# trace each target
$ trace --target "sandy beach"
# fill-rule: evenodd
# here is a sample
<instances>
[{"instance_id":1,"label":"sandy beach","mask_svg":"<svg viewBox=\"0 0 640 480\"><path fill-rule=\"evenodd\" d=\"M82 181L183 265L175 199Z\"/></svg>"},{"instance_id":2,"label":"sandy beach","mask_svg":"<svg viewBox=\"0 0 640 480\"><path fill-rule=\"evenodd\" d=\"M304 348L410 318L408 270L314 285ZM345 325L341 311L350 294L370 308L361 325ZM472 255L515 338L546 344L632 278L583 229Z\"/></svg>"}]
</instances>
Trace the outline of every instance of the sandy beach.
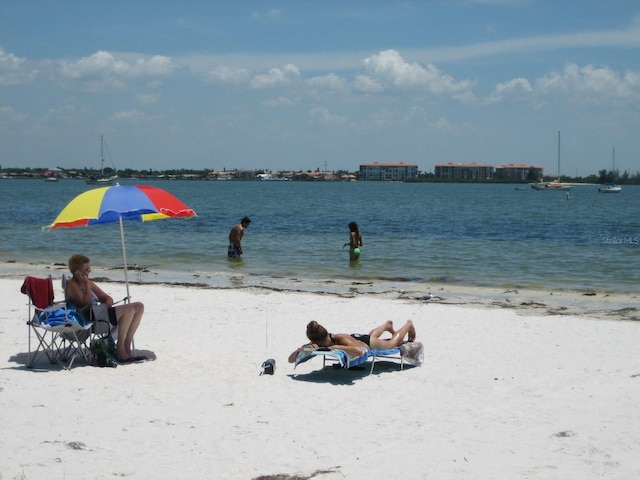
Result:
<instances>
[{"instance_id":1,"label":"sandy beach","mask_svg":"<svg viewBox=\"0 0 640 480\"><path fill-rule=\"evenodd\" d=\"M281 291L254 286L224 288L155 284L132 284L131 297L146 304L144 320L136 336L136 350L152 360L103 370L80 361L68 372L43 360L36 368L27 369L27 298L19 292L23 277L4 275L0 280L1 319L0 478L5 479L259 479L358 479L395 478L420 479L640 479L640 361L637 310L608 305L599 294L597 300L574 293L571 308L562 308L562 296L554 295L554 304L513 292L475 302L450 292L432 292L443 300L421 298L424 292L370 293L363 287L330 293ZM305 325L314 318L333 332L366 332L389 318L399 325L412 318L425 349L425 365L400 371L396 363L381 363L370 376L368 368L353 370L321 369L322 361L316 358L295 368L285 360L291 351L305 342ZM100 283L115 299L126 296L123 283ZM276 374L259 376L261 363L268 358L276 359ZM62 297L57 272L53 272L58 299ZM584 307L587 301L600 302L593 308Z\"/></svg>"}]
</instances>

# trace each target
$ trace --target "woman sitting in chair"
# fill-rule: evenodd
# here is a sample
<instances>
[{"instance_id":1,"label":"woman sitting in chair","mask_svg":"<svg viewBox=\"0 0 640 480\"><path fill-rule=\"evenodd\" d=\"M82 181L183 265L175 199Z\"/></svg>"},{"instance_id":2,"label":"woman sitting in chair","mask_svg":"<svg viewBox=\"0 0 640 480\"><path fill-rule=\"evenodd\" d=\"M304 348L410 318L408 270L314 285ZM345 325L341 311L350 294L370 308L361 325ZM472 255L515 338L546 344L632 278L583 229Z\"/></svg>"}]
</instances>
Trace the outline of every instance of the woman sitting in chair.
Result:
<instances>
[{"instance_id":1,"label":"woman sitting in chair","mask_svg":"<svg viewBox=\"0 0 640 480\"><path fill-rule=\"evenodd\" d=\"M388 321L372 330L369 334L331 334L322 326L315 321L311 321L307 326L306 334L311 343L307 344L291 353L288 359L289 363L294 363L299 352L306 348L317 348L322 347L342 350L351 355L358 356L362 355L371 349L382 350L395 348L401 345L406 336L409 342L414 342L416 335L415 329L411 320L408 320L399 330L395 330L392 321ZM383 339L379 337L388 331L391 335L391 338Z\"/></svg>"},{"instance_id":2,"label":"woman sitting in chair","mask_svg":"<svg viewBox=\"0 0 640 480\"><path fill-rule=\"evenodd\" d=\"M111 324L118 327L117 352L120 363L130 363L135 361L144 360L144 357L133 357L131 348L133 343L133 338L142 318L144 311L144 305L140 302L136 302L114 306L113 298L104 292L96 283L88 278L91 271L90 259L84 255L74 254L69 258L68 265L72 278L66 283L66 298L78 309L104 302L108 307L109 320Z\"/></svg>"}]
</instances>

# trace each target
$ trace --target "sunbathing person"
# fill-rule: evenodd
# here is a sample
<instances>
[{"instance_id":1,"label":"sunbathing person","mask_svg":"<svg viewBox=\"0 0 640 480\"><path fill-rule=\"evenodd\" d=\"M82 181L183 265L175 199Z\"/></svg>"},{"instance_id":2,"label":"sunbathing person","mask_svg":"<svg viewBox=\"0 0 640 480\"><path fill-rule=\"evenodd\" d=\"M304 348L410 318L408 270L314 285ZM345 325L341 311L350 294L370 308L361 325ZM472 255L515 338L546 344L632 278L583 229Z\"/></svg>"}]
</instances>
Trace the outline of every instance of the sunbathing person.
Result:
<instances>
[{"instance_id":1,"label":"sunbathing person","mask_svg":"<svg viewBox=\"0 0 640 480\"><path fill-rule=\"evenodd\" d=\"M69 269L73 277L66 283L66 297L75 307L81 310L86 307L100 303L105 303L108 307L109 320L113 327L118 326L117 352L120 363L129 363L146 359L143 357L134 357L131 350L134 336L144 312L144 305L140 302L134 302L113 307L113 298L104 292L96 283L89 279L89 274L91 270L89 258L83 255L77 254L71 256L68 262Z\"/></svg>"},{"instance_id":2,"label":"sunbathing person","mask_svg":"<svg viewBox=\"0 0 640 480\"><path fill-rule=\"evenodd\" d=\"M342 350L351 355L360 356L371 349L382 350L395 348L401 345L406 337L409 342L414 342L416 335L415 329L411 320L408 320L400 329L395 330L393 326L393 322L390 320L377 327L367 334L331 334L322 326L315 321L311 321L307 326L306 334L311 343L304 345L292 352L288 358L289 363L295 363L298 353L307 348L320 348L322 347ZM386 332L391 334L391 338L379 338Z\"/></svg>"}]
</instances>

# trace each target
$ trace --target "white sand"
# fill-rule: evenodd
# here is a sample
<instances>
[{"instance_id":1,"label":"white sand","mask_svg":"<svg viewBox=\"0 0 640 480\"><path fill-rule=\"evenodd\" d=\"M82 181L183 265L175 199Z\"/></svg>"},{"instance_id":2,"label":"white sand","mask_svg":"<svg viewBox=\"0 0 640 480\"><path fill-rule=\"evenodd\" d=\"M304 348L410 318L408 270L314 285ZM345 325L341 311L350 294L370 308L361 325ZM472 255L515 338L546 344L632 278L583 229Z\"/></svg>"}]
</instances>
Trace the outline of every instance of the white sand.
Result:
<instances>
[{"instance_id":1,"label":"white sand","mask_svg":"<svg viewBox=\"0 0 640 480\"><path fill-rule=\"evenodd\" d=\"M101 369L79 362L70 372L51 367L45 359L35 370L24 367L27 352L26 297L19 293L22 279L0 278L0 367L0 479L252 479L256 477L334 479L634 479L640 477L640 322L568 316L548 316L514 309L444 305L372 295L356 295L352 298L331 295L273 292L255 289L231 290L132 285L133 299L145 302L146 314L135 341L139 352L155 358L145 363ZM322 361L316 358L294 369L285 359L292 350L304 342L305 323L314 318L333 332L365 332L389 318L399 325L409 318L415 322L419 340L425 344L425 365L400 371L395 365L382 365L370 376L366 370L320 370ZM274 376L259 376L261 362L272 357L278 362ZM102 284L116 299L125 295L123 284Z\"/></svg>"}]
</instances>

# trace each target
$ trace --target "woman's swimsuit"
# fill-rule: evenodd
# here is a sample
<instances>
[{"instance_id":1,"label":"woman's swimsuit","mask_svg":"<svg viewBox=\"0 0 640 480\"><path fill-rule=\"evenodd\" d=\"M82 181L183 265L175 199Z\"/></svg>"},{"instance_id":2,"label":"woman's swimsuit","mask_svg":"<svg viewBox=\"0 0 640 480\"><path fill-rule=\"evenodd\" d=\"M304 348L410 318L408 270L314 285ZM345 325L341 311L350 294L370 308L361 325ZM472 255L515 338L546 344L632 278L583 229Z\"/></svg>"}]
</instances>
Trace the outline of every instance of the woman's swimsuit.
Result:
<instances>
[{"instance_id":1,"label":"woman's swimsuit","mask_svg":"<svg viewBox=\"0 0 640 480\"><path fill-rule=\"evenodd\" d=\"M364 343L368 346L370 347L370 335L368 334L351 334L351 337Z\"/></svg>"},{"instance_id":2,"label":"woman's swimsuit","mask_svg":"<svg viewBox=\"0 0 640 480\"><path fill-rule=\"evenodd\" d=\"M370 347L369 343L370 341L370 335L368 334L351 334L351 337L366 344L368 346L366 347ZM329 333L329 337L332 344L335 345L337 344L333 335ZM366 354L369 348L364 347L358 347L362 350L362 355Z\"/></svg>"},{"instance_id":3,"label":"woman's swimsuit","mask_svg":"<svg viewBox=\"0 0 640 480\"><path fill-rule=\"evenodd\" d=\"M370 335L368 334L351 334L351 337L364 343L368 346L370 347ZM329 334L329 338L330 338L332 344L336 344L335 338L334 338L333 334Z\"/></svg>"}]
</instances>

